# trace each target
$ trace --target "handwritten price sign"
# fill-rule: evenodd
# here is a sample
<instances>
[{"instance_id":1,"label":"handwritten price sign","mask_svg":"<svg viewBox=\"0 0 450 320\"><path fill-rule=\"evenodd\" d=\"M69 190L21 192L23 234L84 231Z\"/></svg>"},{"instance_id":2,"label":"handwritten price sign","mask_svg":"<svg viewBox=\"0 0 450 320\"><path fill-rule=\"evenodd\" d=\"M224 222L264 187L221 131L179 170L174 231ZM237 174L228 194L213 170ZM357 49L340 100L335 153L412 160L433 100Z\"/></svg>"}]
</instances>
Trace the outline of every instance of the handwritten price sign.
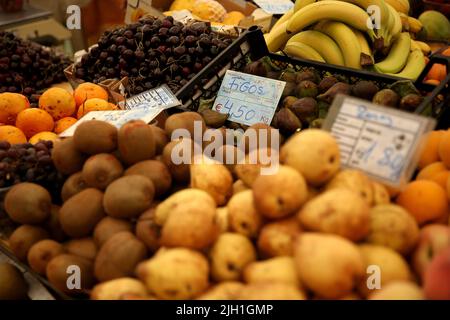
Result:
<instances>
[{"instance_id":1,"label":"handwritten price sign","mask_svg":"<svg viewBox=\"0 0 450 320\"><path fill-rule=\"evenodd\" d=\"M262 9L269 14L283 14L285 13L294 7L294 3L292 1L288 0L254 0L255 3Z\"/></svg>"},{"instance_id":2,"label":"handwritten price sign","mask_svg":"<svg viewBox=\"0 0 450 320\"><path fill-rule=\"evenodd\" d=\"M229 115L229 120L235 122L247 125L251 125L257 123L265 123L270 125L285 86L286 82L266 78L228 70L224 78L213 107L214 110Z\"/></svg>"},{"instance_id":3,"label":"handwritten price sign","mask_svg":"<svg viewBox=\"0 0 450 320\"><path fill-rule=\"evenodd\" d=\"M328 129L339 142L341 154L341 161L343 166L361 170L373 178L388 185L399 187L410 180L417 163L417 154L424 135L435 127L436 123L434 119L429 118L375 105L363 100L343 96L339 96L335 100L324 123L324 129Z\"/></svg>"}]
</instances>

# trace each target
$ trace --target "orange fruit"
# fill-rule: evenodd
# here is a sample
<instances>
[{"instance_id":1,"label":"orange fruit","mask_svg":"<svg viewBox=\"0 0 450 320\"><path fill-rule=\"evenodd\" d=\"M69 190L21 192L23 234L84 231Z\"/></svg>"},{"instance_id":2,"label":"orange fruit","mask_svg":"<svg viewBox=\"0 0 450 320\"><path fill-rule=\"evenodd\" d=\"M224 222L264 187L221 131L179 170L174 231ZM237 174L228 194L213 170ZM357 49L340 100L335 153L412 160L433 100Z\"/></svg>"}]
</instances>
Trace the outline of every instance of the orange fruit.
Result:
<instances>
[{"instance_id":1,"label":"orange fruit","mask_svg":"<svg viewBox=\"0 0 450 320\"><path fill-rule=\"evenodd\" d=\"M30 107L30 103L26 97L20 94L14 93L0 93L0 124L9 125L14 125L16 120L17 115L22 111Z\"/></svg>"},{"instance_id":2,"label":"orange fruit","mask_svg":"<svg viewBox=\"0 0 450 320\"><path fill-rule=\"evenodd\" d=\"M52 132L44 131L46 132L42 132L38 133L29 139L29 143L35 144L41 141L54 141L58 139L58 135L53 132Z\"/></svg>"},{"instance_id":3,"label":"orange fruit","mask_svg":"<svg viewBox=\"0 0 450 320\"><path fill-rule=\"evenodd\" d=\"M55 124L54 132L57 134L59 134L63 132L77 122L77 119L72 117L66 117L57 121Z\"/></svg>"},{"instance_id":4,"label":"orange fruit","mask_svg":"<svg viewBox=\"0 0 450 320\"><path fill-rule=\"evenodd\" d=\"M438 151L439 156L442 162L450 169L450 130L444 132L439 142Z\"/></svg>"},{"instance_id":5,"label":"orange fruit","mask_svg":"<svg viewBox=\"0 0 450 320\"><path fill-rule=\"evenodd\" d=\"M406 209L416 220L419 224L423 224L429 221L439 219L447 213L448 209L448 204L447 193L440 185L433 181L423 180L418 180L408 184L405 188L399 195L397 198L397 204Z\"/></svg>"},{"instance_id":6,"label":"orange fruit","mask_svg":"<svg viewBox=\"0 0 450 320\"><path fill-rule=\"evenodd\" d=\"M437 173L433 175L428 179L427 180L436 182L437 183L445 190L447 190L447 183L448 179L450 176L450 171L446 170L448 171L442 171Z\"/></svg>"},{"instance_id":7,"label":"orange fruit","mask_svg":"<svg viewBox=\"0 0 450 320\"><path fill-rule=\"evenodd\" d=\"M436 162L427 166L420 171L419 172L416 178L416 180L427 180L431 179L431 177L440 172L443 172L448 170L446 166L441 162Z\"/></svg>"},{"instance_id":8,"label":"orange fruit","mask_svg":"<svg viewBox=\"0 0 450 320\"><path fill-rule=\"evenodd\" d=\"M48 112L52 116L54 120L58 120L70 116L74 113L76 109L75 100L72 94L64 89L55 87L47 90L43 93L39 100L39 108L44 110Z\"/></svg>"},{"instance_id":9,"label":"orange fruit","mask_svg":"<svg viewBox=\"0 0 450 320\"><path fill-rule=\"evenodd\" d=\"M99 111L116 110L110 104L106 101L101 99L95 98L88 100L79 107L77 114L77 118L79 119L81 118L88 113L92 111Z\"/></svg>"},{"instance_id":10,"label":"orange fruit","mask_svg":"<svg viewBox=\"0 0 450 320\"><path fill-rule=\"evenodd\" d=\"M0 126L0 141L7 141L11 144L22 144L27 142L27 140L25 134L19 129L13 126L7 125L3 126Z\"/></svg>"},{"instance_id":11,"label":"orange fruit","mask_svg":"<svg viewBox=\"0 0 450 320\"><path fill-rule=\"evenodd\" d=\"M109 110L120 110L120 108L116 105L112 103L108 103L108 104L111 109Z\"/></svg>"},{"instance_id":12,"label":"orange fruit","mask_svg":"<svg viewBox=\"0 0 450 320\"><path fill-rule=\"evenodd\" d=\"M47 131L52 131L54 127L54 121L51 115L47 112L43 110L35 108L32 108L21 111L18 115L16 121L16 127L20 129L25 134L27 138L30 138L36 134L40 132Z\"/></svg>"},{"instance_id":13,"label":"orange fruit","mask_svg":"<svg viewBox=\"0 0 450 320\"><path fill-rule=\"evenodd\" d=\"M421 169L430 164L439 161L439 156L438 149L441 138L446 131L440 130L438 131L433 131L428 134L424 143L424 146L421 153L419 160L418 167Z\"/></svg>"},{"instance_id":14,"label":"orange fruit","mask_svg":"<svg viewBox=\"0 0 450 320\"><path fill-rule=\"evenodd\" d=\"M97 98L105 100L108 100L108 94L106 90L97 84L87 82L81 84L76 88L74 92L74 96L76 104L77 107L84 103L85 101L93 98Z\"/></svg>"}]
</instances>

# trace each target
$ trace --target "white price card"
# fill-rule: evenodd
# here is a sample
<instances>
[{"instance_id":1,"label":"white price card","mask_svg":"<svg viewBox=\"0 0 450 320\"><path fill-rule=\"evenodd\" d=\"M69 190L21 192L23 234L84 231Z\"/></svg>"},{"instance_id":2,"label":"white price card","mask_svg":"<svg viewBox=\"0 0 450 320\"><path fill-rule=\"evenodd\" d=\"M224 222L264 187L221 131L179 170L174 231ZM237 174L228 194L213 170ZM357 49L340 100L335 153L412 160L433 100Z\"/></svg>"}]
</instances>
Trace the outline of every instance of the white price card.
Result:
<instances>
[{"instance_id":1,"label":"white price card","mask_svg":"<svg viewBox=\"0 0 450 320\"><path fill-rule=\"evenodd\" d=\"M69 137L73 135L77 127L82 123L91 120L96 120L105 121L112 124L118 128L118 129L126 123L132 120L141 120L147 123L149 123L155 119L159 115L162 110L157 108L149 110L141 108L142 109L124 110L100 111L92 111L88 113L77 122L69 128L60 134L59 137Z\"/></svg>"},{"instance_id":2,"label":"white price card","mask_svg":"<svg viewBox=\"0 0 450 320\"><path fill-rule=\"evenodd\" d=\"M255 3L262 9L269 14L284 14L288 11L294 7L294 3L292 1L288 0L254 0Z\"/></svg>"},{"instance_id":3,"label":"white price card","mask_svg":"<svg viewBox=\"0 0 450 320\"><path fill-rule=\"evenodd\" d=\"M163 85L159 87L149 90L127 99L119 103L120 107L128 110L142 108L149 110L157 108L161 110L166 109L180 105L181 103L167 86L168 85Z\"/></svg>"},{"instance_id":4,"label":"white price card","mask_svg":"<svg viewBox=\"0 0 450 320\"><path fill-rule=\"evenodd\" d=\"M325 120L323 128L329 130L339 143L341 155L341 164L345 167L361 170L374 179L394 187L401 187L410 180L417 164L418 158L418 153L423 142L422 140L426 133L434 129L436 123L434 119L389 108L376 105L366 101L350 97L339 95L334 101Z\"/></svg>"},{"instance_id":5,"label":"white price card","mask_svg":"<svg viewBox=\"0 0 450 320\"><path fill-rule=\"evenodd\" d=\"M228 120L246 125L252 125L256 123L265 123L269 125L271 122L286 84L285 82L229 70L226 73L213 106L213 110L229 115Z\"/></svg>"}]
</instances>

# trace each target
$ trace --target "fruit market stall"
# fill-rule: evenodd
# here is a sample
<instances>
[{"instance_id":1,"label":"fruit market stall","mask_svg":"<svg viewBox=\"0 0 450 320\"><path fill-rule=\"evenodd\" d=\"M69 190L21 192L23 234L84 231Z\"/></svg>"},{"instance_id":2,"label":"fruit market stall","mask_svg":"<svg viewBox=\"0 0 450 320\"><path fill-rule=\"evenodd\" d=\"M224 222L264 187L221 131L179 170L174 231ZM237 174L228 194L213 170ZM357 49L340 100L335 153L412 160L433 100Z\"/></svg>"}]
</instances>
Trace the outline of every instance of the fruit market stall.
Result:
<instances>
[{"instance_id":1,"label":"fruit market stall","mask_svg":"<svg viewBox=\"0 0 450 320\"><path fill-rule=\"evenodd\" d=\"M450 300L450 75L449 20L435 11L413 12L406 0L323 1L299 0L264 35L261 27L253 26L229 35L216 31L206 17L180 21L171 16L139 16L131 23L105 32L96 44L73 61L7 33L0 33L0 192L0 299L42 299L26 288L34 281L49 298L107 300L435 300ZM381 29L367 28L367 6L379 5ZM66 77L72 87L52 86ZM189 7L200 16L206 10Z\"/></svg>"}]
</instances>

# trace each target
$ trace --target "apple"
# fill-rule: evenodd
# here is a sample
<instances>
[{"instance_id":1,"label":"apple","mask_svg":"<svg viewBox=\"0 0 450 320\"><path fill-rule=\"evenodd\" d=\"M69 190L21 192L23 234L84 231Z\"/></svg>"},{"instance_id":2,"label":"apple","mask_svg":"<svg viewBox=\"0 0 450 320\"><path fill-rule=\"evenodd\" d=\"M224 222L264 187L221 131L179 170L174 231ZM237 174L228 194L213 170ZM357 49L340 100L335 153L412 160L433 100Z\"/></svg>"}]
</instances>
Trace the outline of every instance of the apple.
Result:
<instances>
[{"instance_id":1,"label":"apple","mask_svg":"<svg viewBox=\"0 0 450 320\"><path fill-rule=\"evenodd\" d=\"M450 300L450 247L448 247L435 256L427 268L424 274L424 289L425 295L427 299L438 300Z\"/></svg>"},{"instance_id":2,"label":"apple","mask_svg":"<svg viewBox=\"0 0 450 320\"><path fill-rule=\"evenodd\" d=\"M444 225L436 224L430 224L421 229L418 244L412 256L412 264L415 271L422 279L425 271L427 267L434 257L435 255L439 253L444 249L450 246L450 227Z\"/></svg>"}]
</instances>

